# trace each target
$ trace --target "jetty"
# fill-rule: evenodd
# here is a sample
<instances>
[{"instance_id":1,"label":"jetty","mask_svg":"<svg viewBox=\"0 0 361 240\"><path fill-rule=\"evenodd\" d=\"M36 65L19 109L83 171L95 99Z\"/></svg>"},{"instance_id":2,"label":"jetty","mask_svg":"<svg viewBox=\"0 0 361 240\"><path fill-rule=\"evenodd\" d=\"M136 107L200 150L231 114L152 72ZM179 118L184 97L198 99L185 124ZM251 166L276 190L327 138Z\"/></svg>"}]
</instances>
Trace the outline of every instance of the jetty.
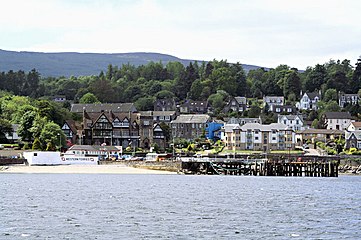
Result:
<instances>
[{"instance_id":1,"label":"jetty","mask_svg":"<svg viewBox=\"0 0 361 240\"><path fill-rule=\"evenodd\" d=\"M340 162L338 157L307 157L287 158L285 159L272 157L270 158L249 158L249 156L245 158L196 158L183 159L181 165L183 173L188 174L220 175L238 175L261 176L273 176L296 177L338 177L338 167Z\"/></svg>"}]
</instances>

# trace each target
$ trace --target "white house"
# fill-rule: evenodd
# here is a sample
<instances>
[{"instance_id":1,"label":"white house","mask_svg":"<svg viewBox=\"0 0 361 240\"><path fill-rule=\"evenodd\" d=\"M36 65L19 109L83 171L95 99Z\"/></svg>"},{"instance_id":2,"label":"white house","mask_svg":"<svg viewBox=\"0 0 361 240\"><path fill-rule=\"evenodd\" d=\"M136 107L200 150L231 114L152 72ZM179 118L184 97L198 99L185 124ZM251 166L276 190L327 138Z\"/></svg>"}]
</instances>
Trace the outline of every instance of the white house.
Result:
<instances>
[{"instance_id":1,"label":"white house","mask_svg":"<svg viewBox=\"0 0 361 240\"><path fill-rule=\"evenodd\" d=\"M225 148L229 150L256 150L261 151L278 150L282 150L293 149L295 145L295 134L293 130L283 124L277 123L273 123L268 125L264 125L257 123L246 123L245 125L241 126L237 124L226 124L224 127L224 132L225 136L224 140L225 144Z\"/></svg>"},{"instance_id":2,"label":"white house","mask_svg":"<svg viewBox=\"0 0 361 240\"><path fill-rule=\"evenodd\" d=\"M311 92L313 93L307 93L303 94L303 95L300 101L297 105L298 109L303 110L317 110L317 104L320 100L321 98L321 94L316 92Z\"/></svg>"},{"instance_id":3,"label":"white house","mask_svg":"<svg viewBox=\"0 0 361 240\"><path fill-rule=\"evenodd\" d=\"M302 116L298 115L279 115L278 118L278 123L280 123L284 124L294 131L300 131L305 129L304 124L304 122Z\"/></svg>"},{"instance_id":4,"label":"white house","mask_svg":"<svg viewBox=\"0 0 361 240\"><path fill-rule=\"evenodd\" d=\"M267 104L269 106L269 110L272 111L273 111L273 107L278 105L279 106L283 106L285 102L284 97L282 96L267 96L263 97L264 106L265 105Z\"/></svg>"},{"instance_id":5,"label":"white house","mask_svg":"<svg viewBox=\"0 0 361 240\"><path fill-rule=\"evenodd\" d=\"M326 129L334 130L332 129L342 130L342 131L346 129L350 124L352 122L350 113L348 112L326 112L325 114L324 112L324 116L326 127Z\"/></svg>"}]
</instances>

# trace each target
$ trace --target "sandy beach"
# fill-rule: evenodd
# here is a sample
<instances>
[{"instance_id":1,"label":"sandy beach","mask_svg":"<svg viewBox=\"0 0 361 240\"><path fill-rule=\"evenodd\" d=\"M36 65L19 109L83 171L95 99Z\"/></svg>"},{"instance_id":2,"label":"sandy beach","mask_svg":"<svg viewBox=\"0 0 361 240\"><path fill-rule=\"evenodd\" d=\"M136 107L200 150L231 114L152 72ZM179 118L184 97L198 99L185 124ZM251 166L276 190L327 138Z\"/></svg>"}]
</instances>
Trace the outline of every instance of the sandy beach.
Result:
<instances>
[{"instance_id":1,"label":"sandy beach","mask_svg":"<svg viewBox=\"0 0 361 240\"><path fill-rule=\"evenodd\" d=\"M137 168L130 167L123 165L68 165L46 166L37 166L15 165L8 166L0 166L0 173L49 173L62 174L66 173L73 174L176 174L178 173L168 171L152 170Z\"/></svg>"}]
</instances>

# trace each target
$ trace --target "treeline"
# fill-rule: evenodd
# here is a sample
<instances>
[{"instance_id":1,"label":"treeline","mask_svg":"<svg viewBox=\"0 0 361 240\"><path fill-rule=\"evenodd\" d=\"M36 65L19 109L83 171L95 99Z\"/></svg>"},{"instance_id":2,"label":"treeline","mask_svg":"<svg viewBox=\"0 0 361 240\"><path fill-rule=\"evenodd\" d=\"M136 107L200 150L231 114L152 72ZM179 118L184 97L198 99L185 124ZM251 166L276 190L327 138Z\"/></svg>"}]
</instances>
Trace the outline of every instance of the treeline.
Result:
<instances>
[{"instance_id":1,"label":"treeline","mask_svg":"<svg viewBox=\"0 0 361 240\"><path fill-rule=\"evenodd\" d=\"M159 62L150 62L149 64L136 67L132 65L113 66L109 65L106 71L101 73L97 76L64 77L54 78L41 78L40 74L35 69L27 73L21 71L15 72L11 71L0 73L0 88L16 95L35 97L65 95L68 100L76 102L89 101L97 101L105 103L118 102L135 102L139 110L151 110L155 98L175 98L180 101L185 99L200 100L208 100L217 106L229 96L243 96L257 98L267 95L283 95L290 103L299 100L301 91L306 92L320 91L324 94L328 89L335 89L336 92L357 93L361 86L361 60L358 59L354 68L349 60L337 61L331 60L324 64L318 64L303 71L284 65L280 65L274 69L266 70L262 68L251 70L246 74L240 63L232 64L223 60L219 61L215 60L208 62L195 62L185 66L178 62L170 62L165 65Z\"/></svg>"}]
</instances>

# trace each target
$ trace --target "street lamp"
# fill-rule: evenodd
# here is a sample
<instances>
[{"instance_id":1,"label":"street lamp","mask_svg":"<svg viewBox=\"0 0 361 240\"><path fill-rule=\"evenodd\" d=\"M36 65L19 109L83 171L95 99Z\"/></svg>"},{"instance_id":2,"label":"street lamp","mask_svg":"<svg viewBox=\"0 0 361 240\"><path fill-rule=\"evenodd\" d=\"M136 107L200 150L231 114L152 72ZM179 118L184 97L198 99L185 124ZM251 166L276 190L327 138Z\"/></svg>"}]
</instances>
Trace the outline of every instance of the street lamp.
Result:
<instances>
[{"instance_id":1,"label":"street lamp","mask_svg":"<svg viewBox=\"0 0 361 240\"><path fill-rule=\"evenodd\" d=\"M57 134L59 138L59 151L61 151L61 135L62 134L58 133Z\"/></svg>"}]
</instances>

